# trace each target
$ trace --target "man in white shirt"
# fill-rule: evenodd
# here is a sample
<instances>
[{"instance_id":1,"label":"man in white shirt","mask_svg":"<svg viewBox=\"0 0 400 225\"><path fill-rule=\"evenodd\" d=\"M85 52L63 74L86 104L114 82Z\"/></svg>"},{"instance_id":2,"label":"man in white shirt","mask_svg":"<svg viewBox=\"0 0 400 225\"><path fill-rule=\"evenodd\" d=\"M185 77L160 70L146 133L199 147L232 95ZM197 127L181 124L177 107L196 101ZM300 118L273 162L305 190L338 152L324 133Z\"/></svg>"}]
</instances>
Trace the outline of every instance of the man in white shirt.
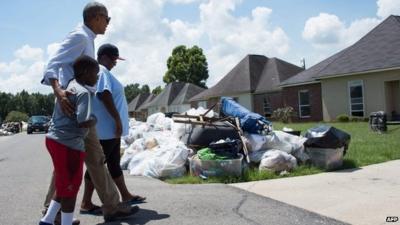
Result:
<instances>
[{"instance_id":1,"label":"man in white shirt","mask_svg":"<svg viewBox=\"0 0 400 225\"><path fill-rule=\"evenodd\" d=\"M83 11L83 17L84 23L67 35L57 51L50 59L45 70L42 84L51 86L57 99L61 106L62 110L65 114L70 115L74 112L74 107L69 101L67 97L70 93L64 90L68 84L74 77L72 66L75 59L82 55L86 55L95 58L94 51L94 40L97 34L104 34L111 18L108 16L108 12L106 8L103 4L96 2L91 2L86 5ZM136 206L132 206L120 203L118 191L107 169L104 164L105 157L98 139L95 128L91 128L85 142L85 148L87 153L85 161L86 166L92 180L85 179L85 187L94 186L103 204L102 211L105 221L115 220L132 215L140 209ZM54 180L53 178L46 198L45 205L47 207L54 193ZM91 210L95 205L89 206L81 205L81 209ZM79 220L75 220L73 224L79 224Z\"/></svg>"}]
</instances>

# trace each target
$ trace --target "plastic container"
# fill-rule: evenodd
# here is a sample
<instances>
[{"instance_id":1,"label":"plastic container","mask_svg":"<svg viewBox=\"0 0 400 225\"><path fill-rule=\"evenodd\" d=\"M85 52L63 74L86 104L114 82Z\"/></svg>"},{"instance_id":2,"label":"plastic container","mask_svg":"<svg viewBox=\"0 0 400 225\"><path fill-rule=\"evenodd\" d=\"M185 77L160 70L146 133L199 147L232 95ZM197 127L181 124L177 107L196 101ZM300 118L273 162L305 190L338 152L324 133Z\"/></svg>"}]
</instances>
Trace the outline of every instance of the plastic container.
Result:
<instances>
[{"instance_id":1,"label":"plastic container","mask_svg":"<svg viewBox=\"0 0 400 225\"><path fill-rule=\"evenodd\" d=\"M310 147L306 147L306 152L310 157L311 163L314 165L323 169L332 170L336 169L342 166L343 162L343 155L344 147L334 149L330 148L322 148Z\"/></svg>"},{"instance_id":2,"label":"plastic container","mask_svg":"<svg viewBox=\"0 0 400 225\"><path fill-rule=\"evenodd\" d=\"M241 176L242 172L242 166L243 154L238 154L238 159L220 160L200 160L197 155L197 154L189 158L189 162L190 172L192 176L203 176L207 177L214 176Z\"/></svg>"}]
</instances>

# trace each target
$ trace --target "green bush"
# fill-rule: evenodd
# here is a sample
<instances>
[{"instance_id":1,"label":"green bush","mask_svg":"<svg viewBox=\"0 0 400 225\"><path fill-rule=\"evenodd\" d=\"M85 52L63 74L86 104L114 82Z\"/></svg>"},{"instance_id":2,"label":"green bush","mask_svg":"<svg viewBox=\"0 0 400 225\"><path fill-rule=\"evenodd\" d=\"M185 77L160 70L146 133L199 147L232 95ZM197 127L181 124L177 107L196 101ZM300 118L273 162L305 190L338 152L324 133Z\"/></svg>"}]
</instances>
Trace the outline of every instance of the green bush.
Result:
<instances>
[{"instance_id":1,"label":"green bush","mask_svg":"<svg viewBox=\"0 0 400 225\"><path fill-rule=\"evenodd\" d=\"M349 122L349 120L350 120L348 115L344 114L341 114L336 117L336 121L341 122Z\"/></svg>"},{"instance_id":2,"label":"green bush","mask_svg":"<svg viewBox=\"0 0 400 225\"><path fill-rule=\"evenodd\" d=\"M29 117L26 113L21 112L17 111L12 111L8 113L5 120L7 122L15 122L26 121L24 122L28 121Z\"/></svg>"},{"instance_id":3,"label":"green bush","mask_svg":"<svg viewBox=\"0 0 400 225\"><path fill-rule=\"evenodd\" d=\"M272 118L276 119L284 123L288 123L291 122L291 118L297 115L296 114L296 113L292 107L288 106L287 107L281 108L279 108L273 111L272 116Z\"/></svg>"}]
</instances>

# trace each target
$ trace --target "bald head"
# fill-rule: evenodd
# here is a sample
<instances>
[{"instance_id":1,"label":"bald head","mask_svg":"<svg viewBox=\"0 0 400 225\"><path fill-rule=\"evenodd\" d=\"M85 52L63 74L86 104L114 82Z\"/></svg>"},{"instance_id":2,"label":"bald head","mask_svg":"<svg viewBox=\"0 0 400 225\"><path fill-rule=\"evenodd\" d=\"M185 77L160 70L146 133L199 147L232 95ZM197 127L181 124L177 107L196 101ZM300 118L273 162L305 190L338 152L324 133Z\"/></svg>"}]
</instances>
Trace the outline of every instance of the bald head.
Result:
<instances>
[{"instance_id":1,"label":"bald head","mask_svg":"<svg viewBox=\"0 0 400 225\"><path fill-rule=\"evenodd\" d=\"M83 11L83 19L85 24L88 24L90 20L94 18L99 14L103 13L107 13L107 8L102 4L98 2L89 2L85 7Z\"/></svg>"}]
</instances>

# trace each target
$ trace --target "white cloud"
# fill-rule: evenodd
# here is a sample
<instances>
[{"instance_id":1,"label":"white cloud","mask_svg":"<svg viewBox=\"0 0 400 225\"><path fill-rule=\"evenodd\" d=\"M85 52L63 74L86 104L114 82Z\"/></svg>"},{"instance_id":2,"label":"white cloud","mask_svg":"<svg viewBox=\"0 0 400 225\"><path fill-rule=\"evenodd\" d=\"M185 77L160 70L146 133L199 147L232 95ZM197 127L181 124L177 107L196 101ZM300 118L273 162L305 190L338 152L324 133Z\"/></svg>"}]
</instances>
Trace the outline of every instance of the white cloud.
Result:
<instances>
[{"instance_id":1,"label":"white cloud","mask_svg":"<svg viewBox=\"0 0 400 225\"><path fill-rule=\"evenodd\" d=\"M394 15L400 15L400 1L398 0L378 0L377 3L378 8L377 12L377 16L383 19L393 14Z\"/></svg>"},{"instance_id":2,"label":"white cloud","mask_svg":"<svg viewBox=\"0 0 400 225\"><path fill-rule=\"evenodd\" d=\"M201 0L166 0L166 2L170 2L176 4L188 4L200 1Z\"/></svg>"},{"instance_id":3,"label":"white cloud","mask_svg":"<svg viewBox=\"0 0 400 225\"><path fill-rule=\"evenodd\" d=\"M316 17L312 17L307 20L303 32L303 38L312 43L316 45L335 44L339 42L342 31L345 29L343 24L336 15L333 15L325 13L321 13Z\"/></svg>"},{"instance_id":4,"label":"white cloud","mask_svg":"<svg viewBox=\"0 0 400 225\"><path fill-rule=\"evenodd\" d=\"M318 16L309 18L306 22L302 35L304 39L311 43L314 47L320 50L325 50L329 49L329 53L333 50L339 50L344 48L354 43L367 33L382 21L376 18L364 18L354 21L348 26L335 15L324 13L320 13Z\"/></svg>"},{"instance_id":5,"label":"white cloud","mask_svg":"<svg viewBox=\"0 0 400 225\"><path fill-rule=\"evenodd\" d=\"M196 1L174 0L169 1L145 0L138 1L120 0L103 0L112 18L109 29L104 37L97 38L96 45L106 42L115 43L120 49L120 54L129 60L120 62L113 72L125 85L131 83L149 84L152 89L158 85L164 85L162 78L166 70L166 62L174 47L181 44L189 46L197 45L203 49L208 61L210 77L207 83L209 87L220 79L242 58L248 53L261 54L273 57L285 55L289 49L289 39L284 31L278 27L272 27L269 23L269 17L272 12L270 8L256 7L248 17L234 17L234 10L242 0L218 0L200 1L199 8L200 16L199 21L192 23L181 20L171 20L162 16L165 4L171 3L191 3Z\"/></svg>"},{"instance_id":6,"label":"white cloud","mask_svg":"<svg viewBox=\"0 0 400 225\"><path fill-rule=\"evenodd\" d=\"M14 52L14 56L19 59L29 61L38 60L42 60L43 54L43 50L40 48L33 48L28 45L24 45L19 49Z\"/></svg>"},{"instance_id":7,"label":"white cloud","mask_svg":"<svg viewBox=\"0 0 400 225\"><path fill-rule=\"evenodd\" d=\"M19 49L14 52L15 59L8 63L0 63L0 90L3 92L7 92L14 93L22 91L24 89L30 92L36 92L38 91L46 93L50 92L50 88L44 86L40 84L40 81L43 73L43 69L45 64L43 60L44 57L43 50L39 48L33 48L28 45L24 45Z\"/></svg>"}]
</instances>

